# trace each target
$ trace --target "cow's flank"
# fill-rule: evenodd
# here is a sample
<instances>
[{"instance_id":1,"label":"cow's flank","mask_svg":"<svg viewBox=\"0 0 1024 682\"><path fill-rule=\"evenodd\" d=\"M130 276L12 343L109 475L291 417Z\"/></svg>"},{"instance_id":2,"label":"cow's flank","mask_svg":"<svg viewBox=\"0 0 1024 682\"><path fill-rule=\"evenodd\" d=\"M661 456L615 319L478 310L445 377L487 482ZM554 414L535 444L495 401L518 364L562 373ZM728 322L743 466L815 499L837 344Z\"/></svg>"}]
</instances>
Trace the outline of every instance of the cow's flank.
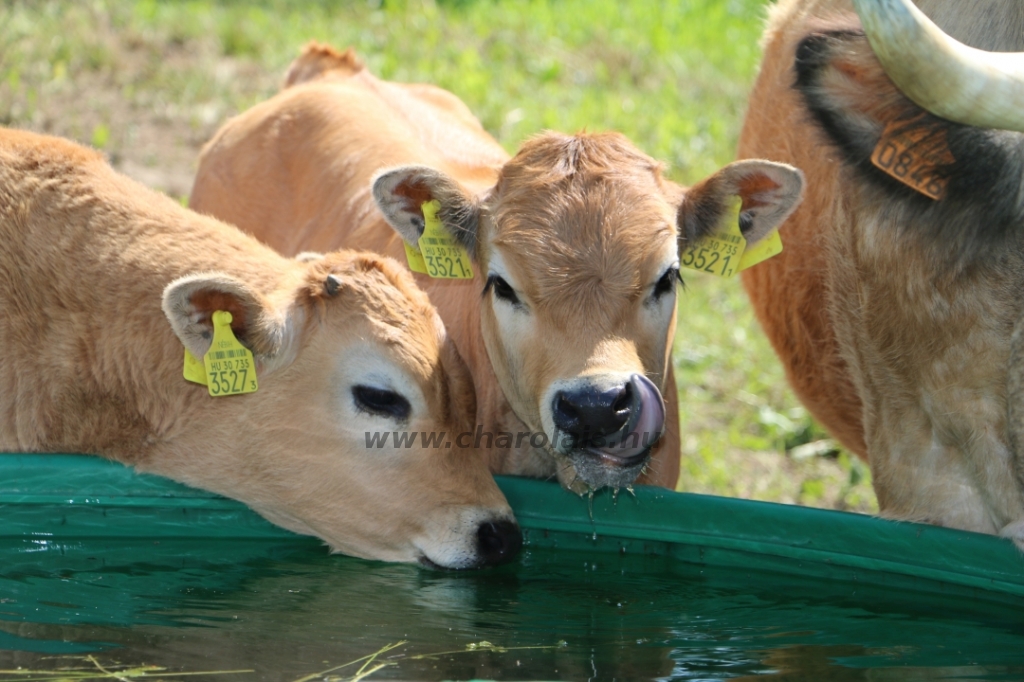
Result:
<instances>
[{"instance_id":1,"label":"cow's flank","mask_svg":"<svg viewBox=\"0 0 1024 682\"><path fill-rule=\"evenodd\" d=\"M808 197L782 230L787 251L744 275L745 287L801 401L845 444L869 461L882 514L1012 537L1024 544L1024 469L1014 455L1020 400L1024 359L1018 360L1024 261L1024 137L1019 133L982 128L927 112L902 93L878 59L848 0L788 0L774 7L765 38L765 57L741 136L740 155L779 157L805 170ZM1017 2L964 3L931 0L918 3L956 35L986 49L1024 49L1024 16ZM905 73L912 64L941 62L905 53L920 48L920 40L880 48ZM902 0L860 4L871 12L903 6Z\"/></svg>"},{"instance_id":2,"label":"cow's flank","mask_svg":"<svg viewBox=\"0 0 1024 682\"><path fill-rule=\"evenodd\" d=\"M292 66L286 90L227 123L204 150L191 201L194 208L232 222L285 254L353 245L403 259L403 242L416 246L424 230L423 202L437 200L442 228L470 256L475 274L471 281L434 280L417 274L469 366L478 397L477 426L486 432L543 433L546 446L489 447L492 471L557 478L576 491L641 482L674 487L679 471L678 398L669 356L674 332L680 248L716 227L727 206L740 197L742 228L752 244L776 227L799 201L803 180L794 168L762 161L734 163L689 191L663 178L659 164L616 133L577 134L544 133L529 139L511 159L453 94L429 85L405 85L378 80L348 54L312 44Z\"/></svg>"},{"instance_id":3,"label":"cow's flank","mask_svg":"<svg viewBox=\"0 0 1024 682\"><path fill-rule=\"evenodd\" d=\"M0 422L0 451L90 452L241 500L272 521L297 532L321 537L335 550L359 556L456 568L473 567L510 558L521 541L509 508L478 454L459 447L368 448L365 434L398 429L450 434L470 428L475 411L472 382L434 309L403 268L386 257L345 251L291 261L230 226L198 215L115 173L96 153L60 139L0 129ZM234 335L252 354L259 389L253 393L218 398L182 377L185 348L200 359L211 348L213 315L229 311Z\"/></svg>"}]
</instances>

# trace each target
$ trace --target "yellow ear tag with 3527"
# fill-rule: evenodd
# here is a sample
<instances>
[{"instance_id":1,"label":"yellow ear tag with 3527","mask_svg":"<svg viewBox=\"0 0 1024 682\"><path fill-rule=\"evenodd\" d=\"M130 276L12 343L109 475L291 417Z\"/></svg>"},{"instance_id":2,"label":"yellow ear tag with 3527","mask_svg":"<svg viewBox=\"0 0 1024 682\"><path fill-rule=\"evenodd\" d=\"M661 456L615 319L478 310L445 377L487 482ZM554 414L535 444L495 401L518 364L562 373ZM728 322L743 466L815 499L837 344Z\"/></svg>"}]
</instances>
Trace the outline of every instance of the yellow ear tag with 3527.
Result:
<instances>
[{"instance_id":1,"label":"yellow ear tag with 3527","mask_svg":"<svg viewBox=\"0 0 1024 682\"><path fill-rule=\"evenodd\" d=\"M199 383L206 383L210 396L217 397L252 393L258 390L258 385L253 355L250 350L244 347L235 337L231 328L232 315L226 311L215 311L212 317L214 332L210 348L204 356L201 366L205 373L205 381L199 380L198 362L186 348L186 354L184 374L186 379Z\"/></svg>"},{"instance_id":2,"label":"yellow ear tag with 3527","mask_svg":"<svg viewBox=\"0 0 1024 682\"><path fill-rule=\"evenodd\" d=\"M203 362L198 359L185 347L184 356L184 362L183 375L186 380L206 386L208 385L208 380Z\"/></svg>"}]
</instances>

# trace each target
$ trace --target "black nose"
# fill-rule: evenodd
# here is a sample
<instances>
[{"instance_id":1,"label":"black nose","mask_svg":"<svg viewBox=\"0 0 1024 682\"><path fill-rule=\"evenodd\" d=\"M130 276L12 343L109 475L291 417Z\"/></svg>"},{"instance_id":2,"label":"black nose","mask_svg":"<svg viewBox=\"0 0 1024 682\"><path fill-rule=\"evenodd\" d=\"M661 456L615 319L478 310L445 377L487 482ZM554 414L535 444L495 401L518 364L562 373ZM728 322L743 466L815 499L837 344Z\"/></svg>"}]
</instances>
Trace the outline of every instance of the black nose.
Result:
<instances>
[{"instance_id":1,"label":"black nose","mask_svg":"<svg viewBox=\"0 0 1024 682\"><path fill-rule=\"evenodd\" d=\"M575 391L559 391L554 398L553 415L555 426L563 432L573 437L578 447L596 439L601 438L617 432L625 426L634 408L634 394L631 382L601 391L592 385Z\"/></svg>"},{"instance_id":2,"label":"black nose","mask_svg":"<svg viewBox=\"0 0 1024 682\"><path fill-rule=\"evenodd\" d=\"M516 556L522 545L522 536L519 526L513 521L484 522L478 527L477 536L477 547L481 565L488 566L497 565L509 561Z\"/></svg>"}]
</instances>

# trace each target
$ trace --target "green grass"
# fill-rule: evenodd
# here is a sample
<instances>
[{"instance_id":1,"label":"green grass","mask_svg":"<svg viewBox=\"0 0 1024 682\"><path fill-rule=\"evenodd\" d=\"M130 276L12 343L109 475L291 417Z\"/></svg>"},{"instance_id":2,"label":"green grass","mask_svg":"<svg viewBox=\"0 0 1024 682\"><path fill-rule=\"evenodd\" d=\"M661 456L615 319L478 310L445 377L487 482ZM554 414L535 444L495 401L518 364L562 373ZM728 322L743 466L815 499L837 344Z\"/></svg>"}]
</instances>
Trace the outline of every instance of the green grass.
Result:
<instances>
[{"instance_id":1,"label":"green grass","mask_svg":"<svg viewBox=\"0 0 1024 682\"><path fill-rule=\"evenodd\" d=\"M620 130L649 154L667 163L670 178L692 184L733 158L748 89L757 70L759 36L765 8L764 0L672 0L665 2L629 2L613 0L481 0L354 2L275 0L204 3L175 0L93 0L89 2L0 2L0 124L65 135L104 150L117 168L177 197L188 194L198 149L226 118L276 93L288 64L308 39L355 47L377 75L394 80L435 82L460 96L509 152L538 130ZM782 370L756 323L738 281L691 275L681 298L675 357L684 437L682 489L867 511L876 508L866 467L827 443L803 449L827 453L796 458L793 448L827 439L785 385Z\"/></svg>"}]
</instances>

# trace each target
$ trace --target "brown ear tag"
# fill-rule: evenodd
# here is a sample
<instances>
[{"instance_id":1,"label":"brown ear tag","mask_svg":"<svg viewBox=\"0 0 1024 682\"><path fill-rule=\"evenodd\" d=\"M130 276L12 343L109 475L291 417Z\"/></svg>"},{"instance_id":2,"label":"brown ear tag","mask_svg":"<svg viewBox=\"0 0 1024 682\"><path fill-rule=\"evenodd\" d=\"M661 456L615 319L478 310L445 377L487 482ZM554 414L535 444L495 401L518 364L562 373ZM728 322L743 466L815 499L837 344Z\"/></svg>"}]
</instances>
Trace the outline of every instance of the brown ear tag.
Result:
<instances>
[{"instance_id":1,"label":"brown ear tag","mask_svg":"<svg viewBox=\"0 0 1024 682\"><path fill-rule=\"evenodd\" d=\"M955 160L947 145L945 130L934 130L922 125L915 125L924 117L914 120L892 121L888 123L871 156L873 165L905 185L934 200L941 200L945 195L949 179L939 174L939 169L954 164Z\"/></svg>"}]
</instances>

